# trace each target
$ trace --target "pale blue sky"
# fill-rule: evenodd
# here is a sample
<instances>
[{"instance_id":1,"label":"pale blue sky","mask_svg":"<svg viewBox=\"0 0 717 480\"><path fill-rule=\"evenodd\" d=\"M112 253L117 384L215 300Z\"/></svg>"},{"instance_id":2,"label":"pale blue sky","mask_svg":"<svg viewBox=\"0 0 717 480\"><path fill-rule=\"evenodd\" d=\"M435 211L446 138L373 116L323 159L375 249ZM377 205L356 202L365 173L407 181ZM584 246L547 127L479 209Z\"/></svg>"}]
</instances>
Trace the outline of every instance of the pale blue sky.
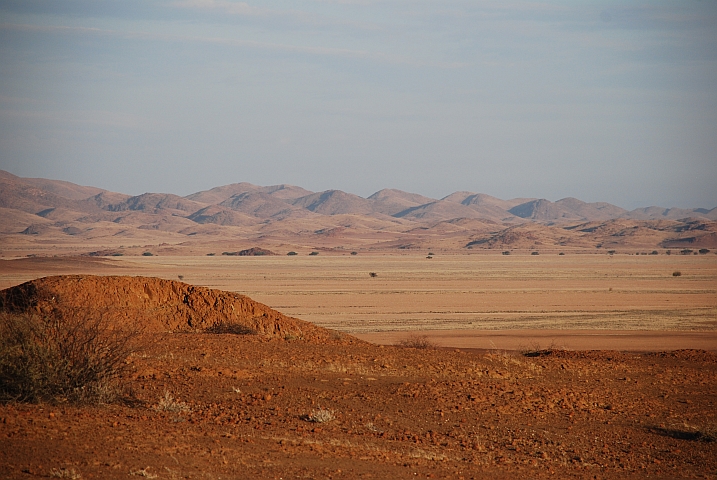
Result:
<instances>
[{"instance_id":1,"label":"pale blue sky","mask_svg":"<svg viewBox=\"0 0 717 480\"><path fill-rule=\"evenodd\" d=\"M525 196L556 200L571 195L587 201L607 201L626 208L652 205L711 208L717 206L717 2L712 0L646 1L609 1L311 0L299 1L159 0L0 0L0 167L18 175L61 179L127 193L166 192L184 194L242 180L262 185L290 183L316 191L334 188L365 196L383 188L397 188L439 198L459 189L486 193L502 198Z\"/></svg>"}]
</instances>

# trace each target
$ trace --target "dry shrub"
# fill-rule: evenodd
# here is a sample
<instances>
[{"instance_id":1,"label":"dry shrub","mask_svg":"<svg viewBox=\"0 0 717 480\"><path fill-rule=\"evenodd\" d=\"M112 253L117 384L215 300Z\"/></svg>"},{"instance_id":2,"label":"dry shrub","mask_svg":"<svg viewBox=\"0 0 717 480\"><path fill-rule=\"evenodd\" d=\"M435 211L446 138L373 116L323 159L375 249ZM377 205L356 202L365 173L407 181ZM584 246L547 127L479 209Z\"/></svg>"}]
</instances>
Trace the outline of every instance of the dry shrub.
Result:
<instances>
[{"instance_id":1,"label":"dry shrub","mask_svg":"<svg viewBox=\"0 0 717 480\"><path fill-rule=\"evenodd\" d=\"M305 421L315 423L324 423L329 422L335 419L335 412L332 410L319 407L318 409L314 410L309 414L302 417Z\"/></svg>"},{"instance_id":2,"label":"dry shrub","mask_svg":"<svg viewBox=\"0 0 717 480\"><path fill-rule=\"evenodd\" d=\"M137 325L117 326L105 315L77 310L58 312L44 315L24 313L0 313L0 400L32 402L49 401L69 401L75 403L108 403L116 400L122 393L122 379L127 367L126 360L130 354L138 349L141 330Z\"/></svg>"},{"instance_id":3,"label":"dry shrub","mask_svg":"<svg viewBox=\"0 0 717 480\"><path fill-rule=\"evenodd\" d=\"M433 342L429 340L428 336L424 335L418 335L414 334L396 343L397 347L398 346L409 348L426 349L434 349L438 346Z\"/></svg>"},{"instance_id":4,"label":"dry shrub","mask_svg":"<svg viewBox=\"0 0 717 480\"><path fill-rule=\"evenodd\" d=\"M683 274L679 271L674 271L672 274L673 277L677 277L682 275Z\"/></svg>"},{"instance_id":5,"label":"dry shrub","mask_svg":"<svg viewBox=\"0 0 717 480\"><path fill-rule=\"evenodd\" d=\"M224 334L247 335L253 335L257 334L257 331L247 326L238 323L226 322L218 322L209 327L205 331L206 333L217 334Z\"/></svg>"},{"instance_id":6,"label":"dry shrub","mask_svg":"<svg viewBox=\"0 0 717 480\"><path fill-rule=\"evenodd\" d=\"M167 391L165 391L164 397L161 397L157 406L154 407L155 410L160 411L164 411L178 413L186 412L191 411L189 407L185 402L181 402L177 400Z\"/></svg>"}]
</instances>

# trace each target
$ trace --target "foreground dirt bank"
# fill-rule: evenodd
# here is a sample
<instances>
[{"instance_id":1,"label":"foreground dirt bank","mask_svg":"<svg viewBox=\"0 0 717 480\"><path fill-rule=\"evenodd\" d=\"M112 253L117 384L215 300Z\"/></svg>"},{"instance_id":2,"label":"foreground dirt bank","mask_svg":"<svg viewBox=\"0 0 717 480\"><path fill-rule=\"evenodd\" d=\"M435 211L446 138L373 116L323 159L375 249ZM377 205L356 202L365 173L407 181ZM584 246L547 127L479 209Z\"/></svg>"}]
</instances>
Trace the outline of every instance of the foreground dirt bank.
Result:
<instances>
[{"instance_id":1,"label":"foreground dirt bank","mask_svg":"<svg viewBox=\"0 0 717 480\"><path fill-rule=\"evenodd\" d=\"M375 344L392 345L407 339L414 335L424 336L431 342L441 347L451 347L472 349L525 351L552 348L575 350L611 350L631 352L648 352L687 349L697 349L717 351L717 331L643 331L621 330L557 330L551 329L535 330L432 330L417 332L381 332L354 334L358 338Z\"/></svg>"},{"instance_id":2,"label":"foreground dirt bank","mask_svg":"<svg viewBox=\"0 0 717 480\"><path fill-rule=\"evenodd\" d=\"M120 479L155 476L159 479L410 478L713 478L717 469L717 354L696 351L649 354L555 351L548 355L529 358L518 355L411 349L364 344L328 345L266 337L190 333L146 335L146 349L132 357L128 381L136 399L129 405L87 406L7 404L0 406L0 479L44 478L61 471L80 475L84 479Z\"/></svg>"}]
</instances>

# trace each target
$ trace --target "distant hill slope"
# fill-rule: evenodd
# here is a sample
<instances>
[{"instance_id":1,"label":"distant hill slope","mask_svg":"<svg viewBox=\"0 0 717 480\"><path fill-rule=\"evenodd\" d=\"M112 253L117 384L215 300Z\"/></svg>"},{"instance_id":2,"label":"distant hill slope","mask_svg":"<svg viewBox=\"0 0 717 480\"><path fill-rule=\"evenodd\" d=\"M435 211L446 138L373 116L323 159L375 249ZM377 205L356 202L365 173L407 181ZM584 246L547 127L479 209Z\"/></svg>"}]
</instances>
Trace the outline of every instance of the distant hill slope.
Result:
<instances>
[{"instance_id":1,"label":"distant hill slope","mask_svg":"<svg viewBox=\"0 0 717 480\"><path fill-rule=\"evenodd\" d=\"M327 190L327 191L311 194L297 199L293 201L293 205L304 208L316 213L327 215L352 214L369 214L373 212L372 202L359 196L351 194L338 190Z\"/></svg>"}]
</instances>

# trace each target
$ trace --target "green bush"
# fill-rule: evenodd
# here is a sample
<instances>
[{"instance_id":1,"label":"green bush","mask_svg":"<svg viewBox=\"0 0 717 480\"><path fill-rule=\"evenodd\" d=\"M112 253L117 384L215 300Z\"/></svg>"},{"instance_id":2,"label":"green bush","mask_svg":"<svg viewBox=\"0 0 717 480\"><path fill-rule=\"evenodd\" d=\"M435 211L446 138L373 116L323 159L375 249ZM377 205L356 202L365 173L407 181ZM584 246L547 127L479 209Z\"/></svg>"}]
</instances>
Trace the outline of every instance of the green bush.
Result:
<instances>
[{"instance_id":1,"label":"green bush","mask_svg":"<svg viewBox=\"0 0 717 480\"><path fill-rule=\"evenodd\" d=\"M106 403L114 401L123 393L122 377L127 367L126 358L139 347L138 339L141 332L138 326L118 328L101 315L95 316L72 311L41 316L23 313L0 313L0 400L33 402L46 401L67 401L75 403Z\"/></svg>"}]
</instances>

